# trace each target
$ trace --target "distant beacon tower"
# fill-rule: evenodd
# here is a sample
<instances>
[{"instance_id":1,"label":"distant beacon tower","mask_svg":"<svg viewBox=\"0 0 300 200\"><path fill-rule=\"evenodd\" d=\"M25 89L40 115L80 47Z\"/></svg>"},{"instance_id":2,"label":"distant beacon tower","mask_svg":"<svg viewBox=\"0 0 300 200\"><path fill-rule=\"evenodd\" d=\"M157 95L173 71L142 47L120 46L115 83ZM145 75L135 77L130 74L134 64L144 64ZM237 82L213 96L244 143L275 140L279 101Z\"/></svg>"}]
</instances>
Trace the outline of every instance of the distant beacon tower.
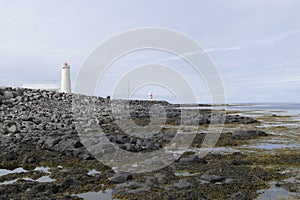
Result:
<instances>
[{"instance_id":1,"label":"distant beacon tower","mask_svg":"<svg viewBox=\"0 0 300 200\"><path fill-rule=\"evenodd\" d=\"M151 91L148 93L148 98L150 101L153 100L153 95Z\"/></svg>"},{"instance_id":2,"label":"distant beacon tower","mask_svg":"<svg viewBox=\"0 0 300 200\"><path fill-rule=\"evenodd\" d=\"M67 93L71 93L71 86L70 69L70 64L69 66L67 62L66 61L62 67L61 82L61 92Z\"/></svg>"}]
</instances>

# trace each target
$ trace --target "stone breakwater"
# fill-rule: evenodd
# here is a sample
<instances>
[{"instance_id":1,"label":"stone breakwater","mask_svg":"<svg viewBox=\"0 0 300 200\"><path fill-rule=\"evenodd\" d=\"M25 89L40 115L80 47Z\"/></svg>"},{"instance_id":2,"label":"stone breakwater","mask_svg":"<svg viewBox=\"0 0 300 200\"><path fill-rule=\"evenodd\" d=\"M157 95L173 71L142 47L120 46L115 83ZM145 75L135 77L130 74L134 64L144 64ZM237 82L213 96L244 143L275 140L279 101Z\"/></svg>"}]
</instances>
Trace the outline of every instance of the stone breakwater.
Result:
<instances>
[{"instance_id":1,"label":"stone breakwater","mask_svg":"<svg viewBox=\"0 0 300 200\"><path fill-rule=\"evenodd\" d=\"M160 170L141 174L133 174L125 172L117 172L97 161L84 145L80 133L101 129L110 141L126 151L133 152L150 152L160 149L170 142L176 134L182 118L182 111L179 106L163 101L112 100L104 98L37 90L14 88L0 88L0 200L9 199L81 199L72 194L104 191L108 188L112 189L110 196L121 199L253 199L258 195L257 191L268 187L268 182L291 177L292 168L299 165L300 156L293 151L287 151L282 154L265 154L255 151L245 152L235 151L227 153L218 152L210 154L204 158L199 157L196 153L205 138L209 124L225 122L225 126L234 129L222 133L216 145L217 148L229 149L240 146L249 142L271 137L268 133L255 128L260 122L253 118L232 113L226 115L222 111L202 110L190 110L183 124L188 126L197 122L201 130L195 137L190 150L172 164ZM147 127L155 118L166 122L159 127L159 131L149 137L144 133L136 132L133 126L126 126L129 118L142 127ZM288 188L292 193L297 185L290 185L280 182L280 186ZM5 171L23 168L20 172L12 172L8 174L1 175L1 168ZM156 115L152 113L154 106L159 104ZM34 169L43 166L50 169L46 171ZM245 127L243 129L235 128L241 126ZM289 171L283 172L287 167ZM116 121L122 122L124 126Z\"/></svg>"},{"instance_id":2,"label":"stone breakwater","mask_svg":"<svg viewBox=\"0 0 300 200\"><path fill-rule=\"evenodd\" d=\"M170 141L174 135L165 133L162 131L150 138L145 139L128 135L114 123L114 117L112 113L109 100L99 97L91 97L80 95L60 93L51 91L47 91L24 89L2 88L0 91L0 124L1 146L11 148L21 143L29 143L37 148L53 150L68 155L72 155L80 158L84 160L93 158L82 144L78 135L78 131L85 131L83 128L89 129L94 125L101 127L111 141L119 145L122 149L135 152L143 151L156 150L162 147L162 145ZM167 119L166 124L176 125L180 124L180 109L164 101L133 101L128 102L130 113L130 117L135 120L136 124L145 125L150 121L149 108L155 104L162 105L166 110ZM225 123L253 123L257 121L252 118L235 115L227 115L225 119ZM200 118L198 120L200 125L210 124L212 112L205 111L201 113ZM127 101L116 100L113 105L121 105ZM76 122L86 125L76 127ZM88 115L83 113L87 108L90 113ZM129 132L131 127L126 127L126 131ZM122 105L117 112L122 111ZM88 106L93 104L93 107Z\"/></svg>"}]
</instances>

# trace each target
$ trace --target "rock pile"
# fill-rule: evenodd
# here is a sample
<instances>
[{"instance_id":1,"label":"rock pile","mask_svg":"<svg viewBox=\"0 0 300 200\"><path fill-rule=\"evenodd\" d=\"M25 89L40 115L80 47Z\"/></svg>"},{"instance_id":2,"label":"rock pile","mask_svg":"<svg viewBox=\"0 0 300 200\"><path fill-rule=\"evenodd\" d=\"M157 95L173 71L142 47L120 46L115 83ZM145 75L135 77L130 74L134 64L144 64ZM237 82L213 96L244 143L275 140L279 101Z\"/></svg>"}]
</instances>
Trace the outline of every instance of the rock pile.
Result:
<instances>
[{"instance_id":1,"label":"rock pile","mask_svg":"<svg viewBox=\"0 0 300 200\"><path fill-rule=\"evenodd\" d=\"M149 138L138 137L137 135L128 135L128 132L134 132L131 126L120 127L116 122L117 118L124 121L131 119L137 124L141 126L147 126L151 121L151 109L156 105L161 106L154 111L160 111L155 117L163 117L165 112L166 121L164 123L172 125L180 124L182 111L176 106L164 101L111 100L99 97L93 97L74 94L68 94L51 91L24 89L25 88L0 88L0 133L1 141L0 145L10 148L14 148L19 143L29 143L37 148L47 149L57 151L67 155L78 157L84 160L93 159L82 143L77 133L101 128L110 140L112 142L119 145L123 149L134 152L158 150L163 144L172 140L174 134L164 133L164 126L161 131ZM188 116L192 123L196 121L200 124L218 123L225 119L225 123L253 123L257 121L253 118L236 115L226 115L217 113L197 111L198 115L191 114ZM216 120L211 122L212 117ZM125 115L128 111L129 117Z\"/></svg>"}]
</instances>

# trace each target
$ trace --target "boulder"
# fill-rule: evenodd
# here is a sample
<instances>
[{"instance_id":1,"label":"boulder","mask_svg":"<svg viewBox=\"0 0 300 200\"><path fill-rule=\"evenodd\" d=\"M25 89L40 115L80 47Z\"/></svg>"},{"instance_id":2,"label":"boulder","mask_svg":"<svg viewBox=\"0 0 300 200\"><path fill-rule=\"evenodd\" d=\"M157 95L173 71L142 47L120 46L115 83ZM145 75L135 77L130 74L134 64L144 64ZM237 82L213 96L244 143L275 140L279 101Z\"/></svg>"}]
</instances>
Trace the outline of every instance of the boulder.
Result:
<instances>
[{"instance_id":1,"label":"boulder","mask_svg":"<svg viewBox=\"0 0 300 200\"><path fill-rule=\"evenodd\" d=\"M109 182L118 184L119 183L123 183L127 181L132 179L132 175L128 172L119 172L117 173L112 177L108 179Z\"/></svg>"},{"instance_id":2,"label":"boulder","mask_svg":"<svg viewBox=\"0 0 300 200\"><path fill-rule=\"evenodd\" d=\"M261 136L267 136L268 134L263 131L257 130L243 130L239 131L236 131L232 133L232 136L236 138L245 139L255 138Z\"/></svg>"},{"instance_id":3,"label":"boulder","mask_svg":"<svg viewBox=\"0 0 300 200\"><path fill-rule=\"evenodd\" d=\"M191 183L189 182L185 179L180 179L179 182L175 183L174 186L178 188L186 188L191 186Z\"/></svg>"},{"instance_id":4,"label":"boulder","mask_svg":"<svg viewBox=\"0 0 300 200\"><path fill-rule=\"evenodd\" d=\"M15 124L13 125L9 128L8 127L8 132L11 133L16 133L17 131L17 126Z\"/></svg>"},{"instance_id":5,"label":"boulder","mask_svg":"<svg viewBox=\"0 0 300 200\"><path fill-rule=\"evenodd\" d=\"M0 146L9 146L12 142L12 138L8 136L2 135L0 133Z\"/></svg>"},{"instance_id":6,"label":"boulder","mask_svg":"<svg viewBox=\"0 0 300 200\"><path fill-rule=\"evenodd\" d=\"M201 179L207 181L211 183L221 182L225 180L227 178L219 176L215 175L214 175L205 174L201 176Z\"/></svg>"},{"instance_id":7,"label":"boulder","mask_svg":"<svg viewBox=\"0 0 300 200\"><path fill-rule=\"evenodd\" d=\"M68 153L72 154L72 151L75 151L75 149L74 145L76 141L73 139L69 138L65 138L65 139L60 140L58 144L54 145L53 148L54 150L62 153Z\"/></svg>"},{"instance_id":8,"label":"boulder","mask_svg":"<svg viewBox=\"0 0 300 200\"><path fill-rule=\"evenodd\" d=\"M49 148L50 148L57 144L61 141L61 138L47 137L44 143L44 147Z\"/></svg>"},{"instance_id":9,"label":"boulder","mask_svg":"<svg viewBox=\"0 0 300 200\"><path fill-rule=\"evenodd\" d=\"M205 159L201 158L197 155L193 154L195 155L190 155L187 157L181 157L179 160L179 162L188 162L203 163L207 163Z\"/></svg>"},{"instance_id":10,"label":"boulder","mask_svg":"<svg viewBox=\"0 0 300 200\"><path fill-rule=\"evenodd\" d=\"M14 98L14 94L13 91L4 91L4 93L3 94L6 99L9 99Z\"/></svg>"},{"instance_id":11,"label":"boulder","mask_svg":"<svg viewBox=\"0 0 300 200\"><path fill-rule=\"evenodd\" d=\"M36 129L41 130L45 130L45 125L47 124L41 123L37 125L36 128Z\"/></svg>"},{"instance_id":12,"label":"boulder","mask_svg":"<svg viewBox=\"0 0 300 200\"><path fill-rule=\"evenodd\" d=\"M76 148L80 148L84 146L80 141L75 141L74 144L75 149Z\"/></svg>"},{"instance_id":13,"label":"boulder","mask_svg":"<svg viewBox=\"0 0 300 200\"><path fill-rule=\"evenodd\" d=\"M239 192L237 193L235 193L230 196L230 199L235 200L250 200L251 199L249 195L245 193Z\"/></svg>"},{"instance_id":14,"label":"boulder","mask_svg":"<svg viewBox=\"0 0 300 200\"><path fill-rule=\"evenodd\" d=\"M0 105L5 99L5 97L1 95L0 96Z\"/></svg>"}]
</instances>

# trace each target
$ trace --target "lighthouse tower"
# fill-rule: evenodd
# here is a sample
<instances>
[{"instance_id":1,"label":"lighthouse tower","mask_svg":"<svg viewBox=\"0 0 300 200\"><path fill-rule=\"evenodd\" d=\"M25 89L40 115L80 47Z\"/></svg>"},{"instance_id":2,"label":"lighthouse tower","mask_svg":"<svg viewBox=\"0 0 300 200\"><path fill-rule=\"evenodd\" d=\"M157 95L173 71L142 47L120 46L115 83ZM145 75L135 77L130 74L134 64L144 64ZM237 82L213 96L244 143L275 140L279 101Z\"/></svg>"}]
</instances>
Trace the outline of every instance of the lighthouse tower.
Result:
<instances>
[{"instance_id":1,"label":"lighthouse tower","mask_svg":"<svg viewBox=\"0 0 300 200\"><path fill-rule=\"evenodd\" d=\"M70 70L70 66L66 61L62 67L61 82L61 92L67 93L71 93L71 85Z\"/></svg>"}]
</instances>

